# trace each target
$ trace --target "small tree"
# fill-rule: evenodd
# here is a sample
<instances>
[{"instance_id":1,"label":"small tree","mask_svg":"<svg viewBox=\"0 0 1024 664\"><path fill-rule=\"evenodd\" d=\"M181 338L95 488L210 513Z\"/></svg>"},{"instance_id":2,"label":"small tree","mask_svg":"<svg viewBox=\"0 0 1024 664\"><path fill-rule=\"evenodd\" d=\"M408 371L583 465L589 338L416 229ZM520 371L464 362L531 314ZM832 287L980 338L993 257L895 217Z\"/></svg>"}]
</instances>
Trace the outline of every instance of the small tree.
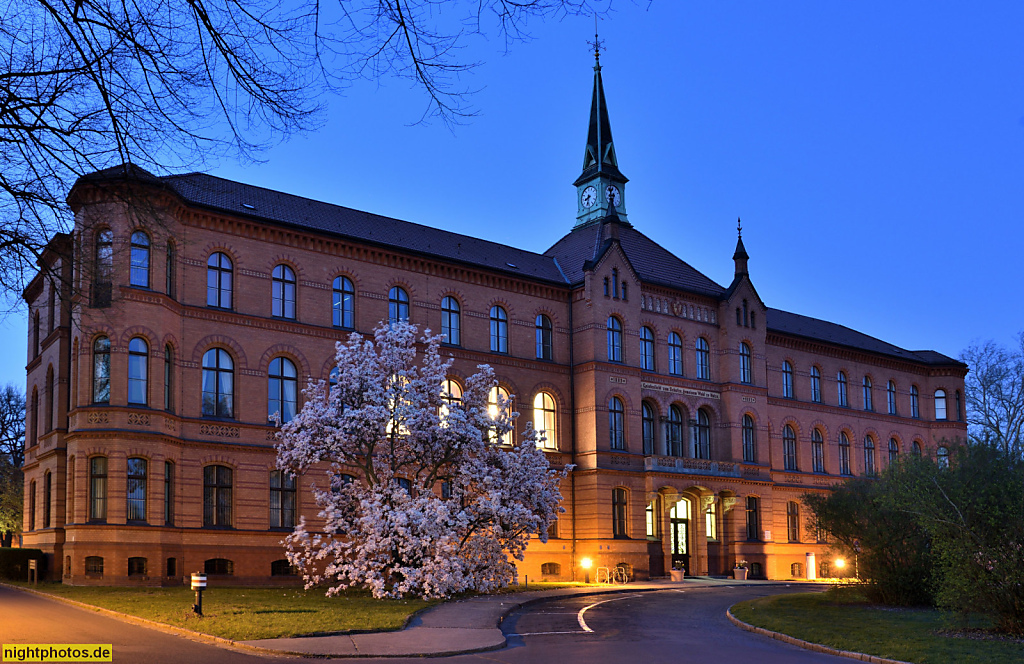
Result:
<instances>
[{"instance_id":1,"label":"small tree","mask_svg":"<svg viewBox=\"0 0 1024 664\"><path fill-rule=\"evenodd\" d=\"M452 360L441 360L439 336L424 336L422 362L417 366L416 327L405 323L378 326L371 342L355 332L345 344L337 344L338 381L333 385L310 383L302 411L282 428L278 448L278 466L299 475L319 463L329 463L329 486L313 488L323 532L310 533L304 518L287 539L289 560L301 569L308 588L322 582L329 585L328 596L355 585L369 588L375 597L400 597L410 593L433 599L468 590L486 592L506 585L517 577L512 559L522 560L529 538L535 534L544 542L550 525L561 511L559 482L569 470L552 471L530 425L514 448L498 444L513 424L508 400L487 398L496 384L491 368L483 364L467 381L460 397L443 388Z\"/></svg>"},{"instance_id":2,"label":"small tree","mask_svg":"<svg viewBox=\"0 0 1024 664\"><path fill-rule=\"evenodd\" d=\"M999 630L1017 634L1024 634L1024 460L989 445L946 443L954 451L947 468L928 462L918 463L917 474L897 490L895 497L930 536L936 567L934 575L937 605L964 614L975 612L988 615Z\"/></svg>"},{"instance_id":3,"label":"small tree","mask_svg":"<svg viewBox=\"0 0 1024 664\"><path fill-rule=\"evenodd\" d=\"M806 494L803 499L814 514L815 525L827 532L838 552L850 557L856 556L860 576L865 580L864 591L870 600L889 605L926 605L932 602L930 576L932 567L931 548L928 535L912 516L892 500L892 486L901 482L907 471L902 464L893 464L878 478L854 478L826 494Z\"/></svg>"},{"instance_id":4,"label":"small tree","mask_svg":"<svg viewBox=\"0 0 1024 664\"><path fill-rule=\"evenodd\" d=\"M24 393L12 383L0 388L0 546L9 547L13 539L13 535L21 529L22 523L23 495L23 476L21 470L24 460L25 424L25 400Z\"/></svg>"}]
</instances>

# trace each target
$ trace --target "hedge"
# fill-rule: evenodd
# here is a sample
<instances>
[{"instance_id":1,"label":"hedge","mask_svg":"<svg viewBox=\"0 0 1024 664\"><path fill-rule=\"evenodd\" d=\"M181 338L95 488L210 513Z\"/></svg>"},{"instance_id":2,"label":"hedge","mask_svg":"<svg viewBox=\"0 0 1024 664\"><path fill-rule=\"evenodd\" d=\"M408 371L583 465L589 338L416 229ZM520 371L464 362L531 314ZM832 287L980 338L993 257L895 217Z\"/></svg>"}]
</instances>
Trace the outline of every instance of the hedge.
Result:
<instances>
[{"instance_id":1,"label":"hedge","mask_svg":"<svg viewBox=\"0 0 1024 664\"><path fill-rule=\"evenodd\" d=\"M26 581L28 577L28 561L32 559L40 560L39 569L39 579L45 578L45 557L42 551L38 549L16 548L0 548L0 578L9 580Z\"/></svg>"}]
</instances>

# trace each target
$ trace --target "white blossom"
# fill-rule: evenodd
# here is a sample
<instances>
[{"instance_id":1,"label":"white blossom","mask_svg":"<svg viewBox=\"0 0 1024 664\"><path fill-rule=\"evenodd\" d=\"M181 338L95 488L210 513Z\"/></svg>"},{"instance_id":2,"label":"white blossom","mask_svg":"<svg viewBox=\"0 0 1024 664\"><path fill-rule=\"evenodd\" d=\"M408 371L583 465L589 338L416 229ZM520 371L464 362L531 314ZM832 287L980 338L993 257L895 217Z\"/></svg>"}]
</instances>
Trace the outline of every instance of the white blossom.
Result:
<instances>
[{"instance_id":1,"label":"white blossom","mask_svg":"<svg viewBox=\"0 0 1024 664\"><path fill-rule=\"evenodd\" d=\"M490 366L480 364L478 373L466 380L461 400L447 404L441 389L453 360L440 357L440 336L423 336L421 362L417 364L416 327L402 322L379 325L371 342L354 332L346 344L336 344L337 385L311 382L304 392L306 399L302 412L281 427L277 467L301 475L318 463L329 466L330 485L313 491L323 526L314 533L303 518L287 540L289 561L301 569L307 588L325 583L328 596L348 587L366 587L378 598L413 594L432 599L470 590L488 592L517 580L514 560L522 560L531 535L546 541L548 528L561 511L559 484L569 470L553 471L537 444L537 434L529 424L514 448L497 445L519 414L510 411L511 399L500 398L495 416L488 412L488 393L497 384ZM398 482L408 481L409 491Z\"/></svg>"}]
</instances>

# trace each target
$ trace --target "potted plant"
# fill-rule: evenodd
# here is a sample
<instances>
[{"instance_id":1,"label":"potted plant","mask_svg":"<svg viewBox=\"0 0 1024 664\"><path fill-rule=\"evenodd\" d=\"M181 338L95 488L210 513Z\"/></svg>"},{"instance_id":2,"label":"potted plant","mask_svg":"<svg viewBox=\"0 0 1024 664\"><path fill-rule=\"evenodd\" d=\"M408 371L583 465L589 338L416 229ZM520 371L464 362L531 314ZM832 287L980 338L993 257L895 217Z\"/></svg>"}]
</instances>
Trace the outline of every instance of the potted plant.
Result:
<instances>
[{"instance_id":1,"label":"potted plant","mask_svg":"<svg viewBox=\"0 0 1024 664\"><path fill-rule=\"evenodd\" d=\"M738 560L734 566L733 573L734 579L739 580L746 580L748 572L748 565L747 561L743 560Z\"/></svg>"},{"instance_id":2,"label":"potted plant","mask_svg":"<svg viewBox=\"0 0 1024 664\"><path fill-rule=\"evenodd\" d=\"M685 578L685 568L682 563L677 562L673 564L673 567L670 573L671 579L674 582L682 582Z\"/></svg>"}]
</instances>

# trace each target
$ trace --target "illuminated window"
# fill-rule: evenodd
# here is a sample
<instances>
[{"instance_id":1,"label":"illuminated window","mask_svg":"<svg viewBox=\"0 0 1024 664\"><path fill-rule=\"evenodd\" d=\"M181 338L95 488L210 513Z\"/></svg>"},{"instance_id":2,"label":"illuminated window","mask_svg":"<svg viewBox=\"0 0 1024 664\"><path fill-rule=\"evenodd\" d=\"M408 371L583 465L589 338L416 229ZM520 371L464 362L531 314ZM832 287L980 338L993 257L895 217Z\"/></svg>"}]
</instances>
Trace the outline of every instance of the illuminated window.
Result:
<instances>
[{"instance_id":1,"label":"illuminated window","mask_svg":"<svg viewBox=\"0 0 1024 664\"><path fill-rule=\"evenodd\" d=\"M508 411L512 412L512 405L510 401L510 395L506 389L499 385L491 388L488 395L488 414L493 419L497 419L499 412L499 402L507 404ZM513 431L511 428L501 436L500 440L493 441L502 445L513 445Z\"/></svg>"},{"instance_id":2,"label":"illuminated window","mask_svg":"<svg viewBox=\"0 0 1024 664\"><path fill-rule=\"evenodd\" d=\"M128 372L128 404L145 405L148 401L148 345L142 338L136 337L131 339L129 343Z\"/></svg>"},{"instance_id":3,"label":"illuminated window","mask_svg":"<svg viewBox=\"0 0 1024 664\"><path fill-rule=\"evenodd\" d=\"M934 392L935 408L935 420L946 420L947 418L946 394L944 390L939 389Z\"/></svg>"},{"instance_id":4,"label":"illuminated window","mask_svg":"<svg viewBox=\"0 0 1024 664\"><path fill-rule=\"evenodd\" d=\"M539 442L539 446L548 449L558 449L555 406L555 402L552 396L546 392L539 392L534 398L534 428L537 432L539 438L543 436L544 440Z\"/></svg>"},{"instance_id":5,"label":"illuminated window","mask_svg":"<svg viewBox=\"0 0 1024 664\"><path fill-rule=\"evenodd\" d=\"M109 403L110 399L110 353L111 345L108 337L99 337L94 341L93 348L93 403Z\"/></svg>"}]
</instances>

